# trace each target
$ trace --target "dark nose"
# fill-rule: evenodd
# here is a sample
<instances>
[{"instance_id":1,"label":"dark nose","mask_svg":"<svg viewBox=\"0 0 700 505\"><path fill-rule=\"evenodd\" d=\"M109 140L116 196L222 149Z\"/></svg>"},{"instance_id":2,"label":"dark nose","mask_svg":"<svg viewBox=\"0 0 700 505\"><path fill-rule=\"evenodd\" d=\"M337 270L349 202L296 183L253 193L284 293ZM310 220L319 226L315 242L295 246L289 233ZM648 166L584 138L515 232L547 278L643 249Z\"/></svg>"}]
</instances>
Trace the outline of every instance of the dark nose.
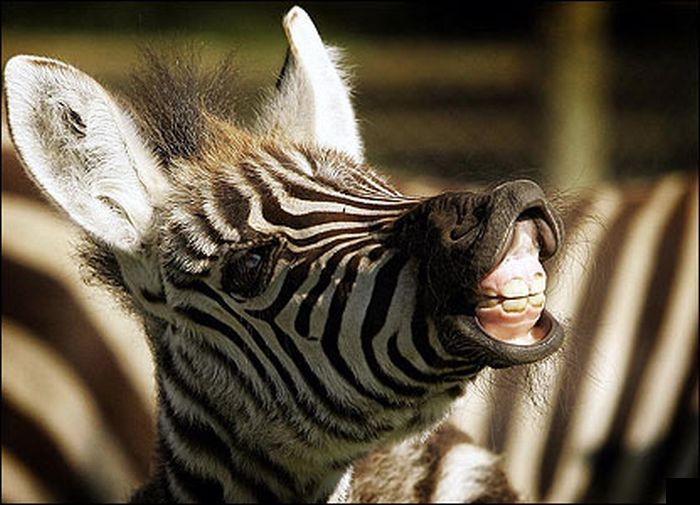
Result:
<instances>
[{"instance_id":1,"label":"dark nose","mask_svg":"<svg viewBox=\"0 0 700 505\"><path fill-rule=\"evenodd\" d=\"M542 240L541 258L546 259L555 253L561 239L561 222L549 204L542 189L534 182L527 180L519 180L504 183L488 191L447 193L426 200L397 221L395 239L401 249L430 263L431 277L446 285L457 282L463 286L474 285L496 265L506 246L516 219L534 219L538 224Z\"/></svg>"}]
</instances>

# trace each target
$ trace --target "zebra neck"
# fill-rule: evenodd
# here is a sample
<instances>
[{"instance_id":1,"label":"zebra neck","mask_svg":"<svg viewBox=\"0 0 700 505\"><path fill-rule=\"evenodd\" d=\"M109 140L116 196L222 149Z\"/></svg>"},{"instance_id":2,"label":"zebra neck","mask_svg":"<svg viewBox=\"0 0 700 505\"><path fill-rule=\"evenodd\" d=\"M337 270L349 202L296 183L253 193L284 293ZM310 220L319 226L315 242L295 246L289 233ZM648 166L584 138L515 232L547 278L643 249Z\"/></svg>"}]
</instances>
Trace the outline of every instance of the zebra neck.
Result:
<instances>
[{"instance_id":1,"label":"zebra neck","mask_svg":"<svg viewBox=\"0 0 700 505\"><path fill-rule=\"evenodd\" d=\"M167 390L161 389L159 403L158 423L157 474L133 497L137 501L150 501L154 496L177 502L249 502L326 501L338 486L347 470L347 465L337 469L326 467L313 469L302 463L295 465L295 460L280 461L263 447L250 440L238 438L235 425L228 434L220 433L218 424L210 424L185 413L173 405L177 399L169 398Z\"/></svg>"},{"instance_id":2,"label":"zebra neck","mask_svg":"<svg viewBox=\"0 0 700 505\"><path fill-rule=\"evenodd\" d=\"M355 444L340 448L336 442L293 422L280 403L264 406L242 392L240 382L229 376L237 365L233 362L225 366L199 348L184 348L182 336L171 328L161 334L155 343L158 390L158 425L157 470L155 476L133 497L147 502L152 497L167 497L169 501L244 502L325 501L334 491L354 459L361 454Z\"/></svg>"}]
</instances>

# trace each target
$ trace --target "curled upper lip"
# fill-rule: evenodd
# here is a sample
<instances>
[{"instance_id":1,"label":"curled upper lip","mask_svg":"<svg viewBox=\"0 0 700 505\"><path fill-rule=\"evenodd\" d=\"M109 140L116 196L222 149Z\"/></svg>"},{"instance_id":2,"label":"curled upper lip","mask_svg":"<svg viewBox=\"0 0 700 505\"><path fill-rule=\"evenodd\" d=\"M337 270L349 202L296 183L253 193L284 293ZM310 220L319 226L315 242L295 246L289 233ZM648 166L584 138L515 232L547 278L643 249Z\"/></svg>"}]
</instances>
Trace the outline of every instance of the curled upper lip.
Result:
<instances>
[{"instance_id":1,"label":"curled upper lip","mask_svg":"<svg viewBox=\"0 0 700 505\"><path fill-rule=\"evenodd\" d=\"M479 239L478 253L470 258L470 277L463 280L469 285L474 286L499 264L505 256L513 239L516 223L521 220L532 220L537 230L537 239L540 247L539 260L545 261L555 255L561 246L563 234L563 226L560 219L549 204L543 191L536 183L528 180L521 180L494 189L489 199L487 213L489 217L485 220Z\"/></svg>"},{"instance_id":2,"label":"curled upper lip","mask_svg":"<svg viewBox=\"0 0 700 505\"><path fill-rule=\"evenodd\" d=\"M561 241L562 229L558 219L551 210L544 200L538 200L530 202L520 210L515 212L512 218L505 238L502 242L493 265L497 265L503 260L513 238L515 223L520 220L531 219L534 223L537 229L540 248L540 259L544 261L554 256L557 252L560 246Z\"/></svg>"}]
</instances>

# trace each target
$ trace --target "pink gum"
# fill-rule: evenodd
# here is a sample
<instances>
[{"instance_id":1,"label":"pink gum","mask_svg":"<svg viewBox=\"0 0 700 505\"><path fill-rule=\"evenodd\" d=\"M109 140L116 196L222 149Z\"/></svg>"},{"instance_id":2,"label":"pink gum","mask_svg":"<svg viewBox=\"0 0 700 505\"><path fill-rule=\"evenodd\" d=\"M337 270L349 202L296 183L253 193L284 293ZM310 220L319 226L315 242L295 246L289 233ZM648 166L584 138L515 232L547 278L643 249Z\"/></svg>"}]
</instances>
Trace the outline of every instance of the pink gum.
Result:
<instances>
[{"instance_id":1,"label":"pink gum","mask_svg":"<svg viewBox=\"0 0 700 505\"><path fill-rule=\"evenodd\" d=\"M489 290L502 295L504 285L509 281L515 278L522 278L530 287L538 274L546 279L546 275L539 259L539 250L537 246L537 228L531 221L520 221L515 224L514 234L511 244L503 260L489 273L481 281L479 287L482 292Z\"/></svg>"}]
</instances>

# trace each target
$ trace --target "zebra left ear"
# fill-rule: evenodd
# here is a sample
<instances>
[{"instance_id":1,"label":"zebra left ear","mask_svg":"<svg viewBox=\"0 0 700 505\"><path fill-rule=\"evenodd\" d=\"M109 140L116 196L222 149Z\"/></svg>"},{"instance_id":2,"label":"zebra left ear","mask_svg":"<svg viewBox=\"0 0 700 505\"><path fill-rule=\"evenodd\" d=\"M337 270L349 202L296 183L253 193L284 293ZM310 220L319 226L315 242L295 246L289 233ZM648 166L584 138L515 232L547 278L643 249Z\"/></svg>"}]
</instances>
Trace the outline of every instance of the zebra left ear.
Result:
<instances>
[{"instance_id":1,"label":"zebra left ear","mask_svg":"<svg viewBox=\"0 0 700 505\"><path fill-rule=\"evenodd\" d=\"M363 148L350 97L350 92L342 71L337 65L338 51L324 45L311 19L303 9L295 5L285 16L283 24L289 46L285 62L278 79L275 93L258 121L258 128L262 131L298 142L306 142L344 152L358 161L363 161Z\"/></svg>"}]
</instances>

